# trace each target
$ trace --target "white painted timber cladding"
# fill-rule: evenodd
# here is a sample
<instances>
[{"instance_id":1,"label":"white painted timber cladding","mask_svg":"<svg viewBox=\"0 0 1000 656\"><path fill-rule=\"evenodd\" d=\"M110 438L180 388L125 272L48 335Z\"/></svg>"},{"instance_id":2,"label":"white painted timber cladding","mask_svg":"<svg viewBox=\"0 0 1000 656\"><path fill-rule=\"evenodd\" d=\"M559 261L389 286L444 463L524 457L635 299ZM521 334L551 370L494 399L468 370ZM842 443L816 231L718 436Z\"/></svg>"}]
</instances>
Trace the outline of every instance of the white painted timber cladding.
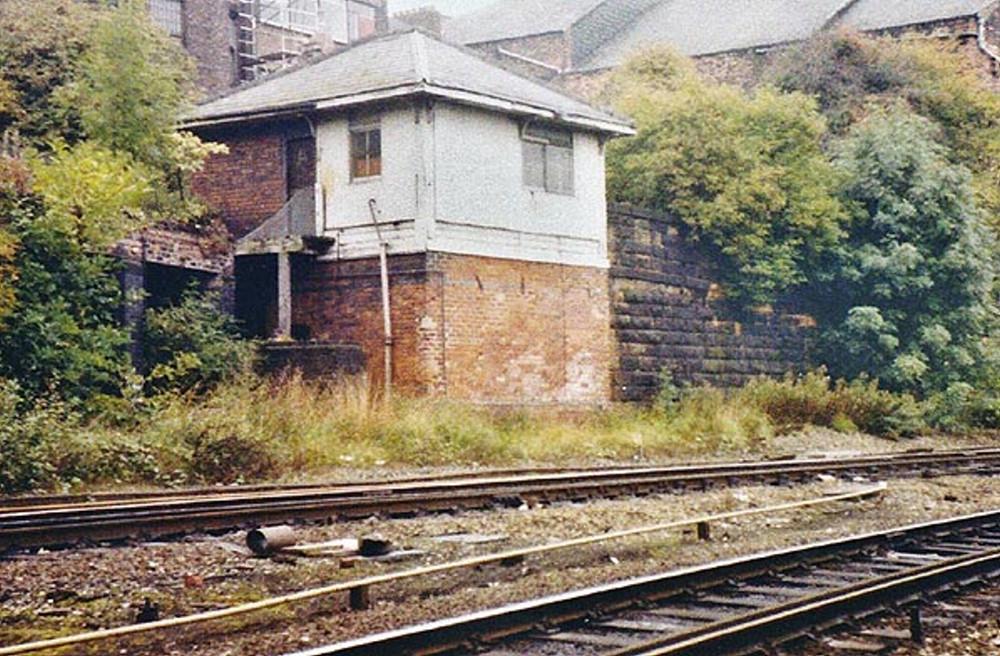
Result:
<instances>
[{"instance_id":1,"label":"white painted timber cladding","mask_svg":"<svg viewBox=\"0 0 1000 656\"><path fill-rule=\"evenodd\" d=\"M397 109L382 113L382 175L374 180L350 181L347 120L335 119L322 122L317 129L319 181L326 194L326 235L337 238L338 245L331 257L356 258L377 255L377 241L368 210L368 199L375 198L393 253L441 252L596 267L608 267L604 155L598 136L580 131L574 135L574 194L560 195L526 187L523 182L520 124L513 116L438 101L433 110Z\"/></svg>"}]
</instances>

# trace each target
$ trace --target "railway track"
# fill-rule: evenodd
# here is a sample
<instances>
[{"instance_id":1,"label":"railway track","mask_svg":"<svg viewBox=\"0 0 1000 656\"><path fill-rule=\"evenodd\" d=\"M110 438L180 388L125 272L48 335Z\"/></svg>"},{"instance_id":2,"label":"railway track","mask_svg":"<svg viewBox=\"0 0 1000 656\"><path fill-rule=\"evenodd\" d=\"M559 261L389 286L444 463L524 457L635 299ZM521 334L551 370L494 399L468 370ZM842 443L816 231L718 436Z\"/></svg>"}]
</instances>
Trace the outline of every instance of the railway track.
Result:
<instances>
[{"instance_id":1,"label":"railway track","mask_svg":"<svg viewBox=\"0 0 1000 656\"><path fill-rule=\"evenodd\" d=\"M210 494L204 492L120 500L111 498L66 504L57 503L0 507L0 553L18 548L66 546L84 541L100 541L182 535L193 532L226 530L294 520L326 520L377 515L397 516L495 506L645 494L754 483L787 484L811 480L820 473L844 478L932 476L963 473L994 474L1000 471L1000 448L947 451L923 451L834 459L792 459L762 462L720 463L665 467L647 467L525 473L507 473L285 489L271 488Z\"/></svg>"},{"instance_id":2,"label":"railway track","mask_svg":"<svg viewBox=\"0 0 1000 656\"><path fill-rule=\"evenodd\" d=\"M306 651L293 656L429 656L435 654L497 656L717 656L772 652L773 646L841 624L847 619L869 616L899 605L920 604L932 595L1000 576L1000 510L981 514L886 531L743 558L573 592Z\"/></svg>"}]
</instances>

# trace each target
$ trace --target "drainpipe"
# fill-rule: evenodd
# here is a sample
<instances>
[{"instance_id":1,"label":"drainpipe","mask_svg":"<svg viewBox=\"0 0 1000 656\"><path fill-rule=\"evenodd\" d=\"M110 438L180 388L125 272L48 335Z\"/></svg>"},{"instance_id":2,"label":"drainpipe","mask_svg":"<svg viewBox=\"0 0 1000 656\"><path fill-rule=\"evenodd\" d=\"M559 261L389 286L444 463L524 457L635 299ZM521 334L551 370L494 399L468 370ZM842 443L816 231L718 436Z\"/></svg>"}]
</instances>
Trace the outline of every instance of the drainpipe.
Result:
<instances>
[{"instance_id":1,"label":"drainpipe","mask_svg":"<svg viewBox=\"0 0 1000 656\"><path fill-rule=\"evenodd\" d=\"M392 400L393 372L393 330L391 318L390 287L387 259L388 243L383 237L378 219L377 201L373 198L369 200L369 208L379 244L379 250L381 277L382 305L384 324L384 345L385 391L386 400Z\"/></svg>"},{"instance_id":2,"label":"drainpipe","mask_svg":"<svg viewBox=\"0 0 1000 656\"><path fill-rule=\"evenodd\" d=\"M982 11L976 16L977 24L977 42L980 50L990 57L993 63L994 76L1000 69L1000 55L991 47L987 38L987 22Z\"/></svg>"}]
</instances>

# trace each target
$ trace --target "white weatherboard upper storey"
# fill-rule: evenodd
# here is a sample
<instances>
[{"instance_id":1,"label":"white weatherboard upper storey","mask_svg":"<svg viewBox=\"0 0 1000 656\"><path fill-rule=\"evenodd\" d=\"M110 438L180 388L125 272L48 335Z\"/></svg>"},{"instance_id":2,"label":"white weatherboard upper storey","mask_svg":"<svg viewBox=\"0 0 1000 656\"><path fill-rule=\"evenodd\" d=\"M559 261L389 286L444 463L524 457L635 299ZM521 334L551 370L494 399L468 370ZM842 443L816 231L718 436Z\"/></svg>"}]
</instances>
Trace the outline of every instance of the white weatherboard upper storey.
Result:
<instances>
[{"instance_id":1,"label":"white weatherboard upper storey","mask_svg":"<svg viewBox=\"0 0 1000 656\"><path fill-rule=\"evenodd\" d=\"M564 195L526 187L523 181L520 121L503 114L440 101L429 107L393 109L378 115L382 131L382 175L372 178L351 181L348 144L349 124L346 119L331 119L317 125L318 178L327 214L320 218L322 233L338 240L330 258L356 258L374 256L379 250L368 202L374 198L392 253L439 252L607 268L606 204L603 149L598 136L584 132L574 134L574 194Z\"/></svg>"}]
</instances>

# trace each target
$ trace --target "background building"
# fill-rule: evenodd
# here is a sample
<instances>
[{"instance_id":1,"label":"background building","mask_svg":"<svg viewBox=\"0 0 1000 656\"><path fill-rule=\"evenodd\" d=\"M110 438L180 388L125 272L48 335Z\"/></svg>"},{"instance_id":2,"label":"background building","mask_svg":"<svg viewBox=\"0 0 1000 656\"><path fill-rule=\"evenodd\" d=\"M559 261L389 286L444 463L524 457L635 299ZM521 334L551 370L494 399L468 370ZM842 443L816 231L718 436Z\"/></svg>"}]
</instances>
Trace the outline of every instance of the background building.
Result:
<instances>
[{"instance_id":1,"label":"background building","mask_svg":"<svg viewBox=\"0 0 1000 656\"><path fill-rule=\"evenodd\" d=\"M179 40L196 61L200 86L208 94L218 93L241 83L254 80L293 63L301 57L333 50L384 31L388 24L386 0L148 0L152 19L172 36Z\"/></svg>"}]
</instances>

